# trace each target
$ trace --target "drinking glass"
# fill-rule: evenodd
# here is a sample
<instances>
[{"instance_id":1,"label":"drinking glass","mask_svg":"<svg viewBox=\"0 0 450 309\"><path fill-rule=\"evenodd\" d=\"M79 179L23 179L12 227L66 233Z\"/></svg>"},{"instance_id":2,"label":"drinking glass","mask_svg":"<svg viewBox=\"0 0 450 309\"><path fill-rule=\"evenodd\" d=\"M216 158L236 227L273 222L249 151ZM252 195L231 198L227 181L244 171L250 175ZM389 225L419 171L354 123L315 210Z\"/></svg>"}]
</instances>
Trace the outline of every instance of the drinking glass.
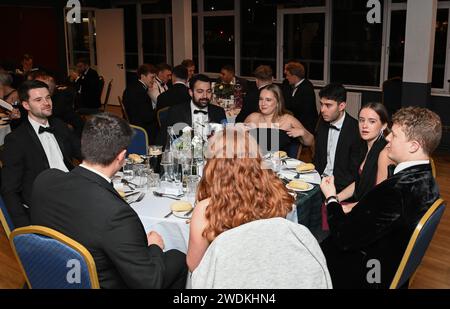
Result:
<instances>
[{"instance_id":1,"label":"drinking glass","mask_svg":"<svg viewBox=\"0 0 450 309\"><path fill-rule=\"evenodd\" d=\"M123 178L128 181L132 181L134 177L134 169L133 164L130 164L128 163L123 166Z\"/></svg>"},{"instance_id":2,"label":"drinking glass","mask_svg":"<svg viewBox=\"0 0 450 309\"><path fill-rule=\"evenodd\" d=\"M148 176L147 186L148 190L154 190L160 187L160 175L157 173L150 173Z\"/></svg>"}]
</instances>

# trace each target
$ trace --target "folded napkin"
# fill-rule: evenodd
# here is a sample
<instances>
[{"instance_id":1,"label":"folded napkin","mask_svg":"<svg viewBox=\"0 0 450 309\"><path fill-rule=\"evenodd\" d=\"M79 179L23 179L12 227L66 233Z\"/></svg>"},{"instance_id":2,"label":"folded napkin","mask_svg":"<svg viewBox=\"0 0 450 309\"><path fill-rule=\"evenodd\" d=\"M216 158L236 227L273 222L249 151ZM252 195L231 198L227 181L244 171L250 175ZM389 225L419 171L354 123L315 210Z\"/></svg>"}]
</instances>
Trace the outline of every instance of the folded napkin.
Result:
<instances>
[{"instance_id":1,"label":"folded napkin","mask_svg":"<svg viewBox=\"0 0 450 309\"><path fill-rule=\"evenodd\" d=\"M176 196L184 194L183 193L182 187L183 186L168 182L163 182L162 181L160 189L159 187L157 191L159 193L165 194L176 195Z\"/></svg>"}]
</instances>

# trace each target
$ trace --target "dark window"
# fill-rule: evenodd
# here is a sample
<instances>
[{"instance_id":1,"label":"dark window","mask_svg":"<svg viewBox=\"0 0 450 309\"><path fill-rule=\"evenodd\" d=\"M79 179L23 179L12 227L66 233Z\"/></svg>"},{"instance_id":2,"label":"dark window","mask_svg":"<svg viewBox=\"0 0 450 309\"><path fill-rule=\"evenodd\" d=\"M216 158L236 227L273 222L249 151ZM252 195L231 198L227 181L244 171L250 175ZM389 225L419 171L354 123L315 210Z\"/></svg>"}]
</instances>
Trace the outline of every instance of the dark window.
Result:
<instances>
[{"instance_id":1,"label":"dark window","mask_svg":"<svg viewBox=\"0 0 450 309\"><path fill-rule=\"evenodd\" d=\"M204 17L204 43L205 65L205 72L220 72L221 67L224 65L234 65L235 54L234 51L234 16L220 16L216 17Z\"/></svg>"},{"instance_id":2,"label":"dark window","mask_svg":"<svg viewBox=\"0 0 450 309\"><path fill-rule=\"evenodd\" d=\"M263 3L257 0L241 1L241 75L246 76L252 76L255 68L260 65L270 65L275 75L276 72L276 19L276 5L272 3Z\"/></svg>"},{"instance_id":3,"label":"dark window","mask_svg":"<svg viewBox=\"0 0 450 309\"><path fill-rule=\"evenodd\" d=\"M382 37L383 24L369 24L366 19L368 10L366 6L367 1L355 0L333 0L333 21L331 55L331 81L349 84L367 86L379 86L380 82L381 57ZM382 5L384 1L380 1Z\"/></svg>"},{"instance_id":4,"label":"dark window","mask_svg":"<svg viewBox=\"0 0 450 309\"><path fill-rule=\"evenodd\" d=\"M391 14L390 43L389 41L389 57L388 78L398 77L403 78L403 68L404 58L405 42L406 20L406 10L401 10L399 11L392 11Z\"/></svg>"},{"instance_id":5,"label":"dark window","mask_svg":"<svg viewBox=\"0 0 450 309\"><path fill-rule=\"evenodd\" d=\"M141 8L142 12L142 14L171 14L172 12L172 1L168 0L154 0L150 3L142 4Z\"/></svg>"},{"instance_id":6,"label":"dark window","mask_svg":"<svg viewBox=\"0 0 450 309\"><path fill-rule=\"evenodd\" d=\"M229 10L233 10L234 8L234 0L203 0L203 3L204 11L210 11ZM249 0L244 0L247 1Z\"/></svg>"},{"instance_id":7,"label":"dark window","mask_svg":"<svg viewBox=\"0 0 450 309\"><path fill-rule=\"evenodd\" d=\"M444 88L445 69L447 50L448 21L449 9L439 9L437 13L436 30L435 39L434 54L434 58L432 80L432 88Z\"/></svg>"},{"instance_id":8,"label":"dark window","mask_svg":"<svg viewBox=\"0 0 450 309\"><path fill-rule=\"evenodd\" d=\"M288 14L284 15L284 49L283 58L285 62L291 59L299 59L305 67L306 77L313 80L324 80L324 61L325 19L325 13L313 13L311 14Z\"/></svg>"},{"instance_id":9,"label":"dark window","mask_svg":"<svg viewBox=\"0 0 450 309\"><path fill-rule=\"evenodd\" d=\"M120 6L124 11L124 19L125 41L125 64L126 70L136 70L138 67L138 62L137 37L137 26L136 5L128 5Z\"/></svg>"},{"instance_id":10,"label":"dark window","mask_svg":"<svg viewBox=\"0 0 450 309\"><path fill-rule=\"evenodd\" d=\"M142 22L142 33L143 45L144 63L159 64L157 63L167 62L166 55L166 40L165 19L162 18L158 19L144 19Z\"/></svg>"}]
</instances>

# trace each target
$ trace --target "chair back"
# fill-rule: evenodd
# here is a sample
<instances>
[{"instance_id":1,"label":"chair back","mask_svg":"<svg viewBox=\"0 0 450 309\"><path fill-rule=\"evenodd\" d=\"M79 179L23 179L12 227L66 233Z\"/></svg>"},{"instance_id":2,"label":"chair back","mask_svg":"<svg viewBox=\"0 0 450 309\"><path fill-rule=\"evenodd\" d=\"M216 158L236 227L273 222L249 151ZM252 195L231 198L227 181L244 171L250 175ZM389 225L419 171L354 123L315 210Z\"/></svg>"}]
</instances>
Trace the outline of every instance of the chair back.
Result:
<instances>
[{"instance_id":1,"label":"chair back","mask_svg":"<svg viewBox=\"0 0 450 309\"><path fill-rule=\"evenodd\" d=\"M165 107L159 110L158 109L157 115L157 119L159 127L161 128L166 125L168 115L168 111L170 107Z\"/></svg>"},{"instance_id":2,"label":"chair back","mask_svg":"<svg viewBox=\"0 0 450 309\"><path fill-rule=\"evenodd\" d=\"M0 195L0 220L3 227L8 238L10 237L10 233L14 230L14 225L12 220L7 209L5 204L3 200Z\"/></svg>"},{"instance_id":3,"label":"chair back","mask_svg":"<svg viewBox=\"0 0 450 309\"><path fill-rule=\"evenodd\" d=\"M95 289L99 288L98 278L94 260L91 255L85 247L77 242L61 233L49 228L40 226L29 226L14 230L11 234L10 242L20 266L30 288L45 289Z\"/></svg>"},{"instance_id":4,"label":"chair back","mask_svg":"<svg viewBox=\"0 0 450 309\"><path fill-rule=\"evenodd\" d=\"M98 92L99 90L98 95L100 99L103 92L105 83L104 77L103 76L99 76L99 87Z\"/></svg>"},{"instance_id":5,"label":"chair back","mask_svg":"<svg viewBox=\"0 0 450 309\"><path fill-rule=\"evenodd\" d=\"M105 99L102 105L102 109L104 113L105 112L107 107L110 95L111 92L113 79L111 79L108 84L105 96Z\"/></svg>"},{"instance_id":6,"label":"chair back","mask_svg":"<svg viewBox=\"0 0 450 309\"><path fill-rule=\"evenodd\" d=\"M125 120L129 121L129 118L124 105L123 102L122 98L119 96L118 95L118 100L121 108L122 116Z\"/></svg>"},{"instance_id":7,"label":"chair back","mask_svg":"<svg viewBox=\"0 0 450 309\"><path fill-rule=\"evenodd\" d=\"M306 227L281 218L270 218L251 222L223 232L211 243L201 261L192 274L192 288L242 289L315 288L332 288L331 279L327 267L325 258L316 239Z\"/></svg>"},{"instance_id":8,"label":"chair back","mask_svg":"<svg viewBox=\"0 0 450 309\"><path fill-rule=\"evenodd\" d=\"M432 172L432 175L435 179L437 175L436 168L434 160L430 157L429 161L430 161L431 168Z\"/></svg>"},{"instance_id":9,"label":"chair back","mask_svg":"<svg viewBox=\"0 0 450 309\"><path fill-rule=\"evenodd\" d=\"M403 286L414 274L421 262L431 241L443 214L445 209L445 203L443 199L439 198L428 210L421 219L417 225L411 237L405 252L396 273L390 286L391 289L395 289Z\"/></svg>"},{"instance_id":10,"label":"chair back","mask_svg":"<svg viewBox=\"0 0 450 309\"><path fill-rule=\"evenodd\" d=\"M147 155L148 153L148 137L147 133L145 129L141 127L133 125L129 125L133 128L134 134L131 143L128 148L127 150L128 154L129 154L133 153L141 155Z\"/></svg>"}]
</instances>

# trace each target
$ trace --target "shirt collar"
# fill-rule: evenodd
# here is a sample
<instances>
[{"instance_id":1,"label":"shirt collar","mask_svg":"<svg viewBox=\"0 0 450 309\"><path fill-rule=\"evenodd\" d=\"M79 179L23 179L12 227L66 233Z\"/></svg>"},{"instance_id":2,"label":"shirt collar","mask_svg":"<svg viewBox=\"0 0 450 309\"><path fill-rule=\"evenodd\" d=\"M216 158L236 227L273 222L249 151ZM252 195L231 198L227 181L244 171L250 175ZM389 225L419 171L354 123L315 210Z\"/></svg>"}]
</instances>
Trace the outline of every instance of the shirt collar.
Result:
<instances>
[{"instance_id":1,"label":"shirt collar","mask_svg":"<svg viewBox=\"0 0 450 309\"><path fill-rule=\"evenodd\" d=\"M139 79L139 82L143 85L146 90L148 89L148 87L143 81Z\"/></svg>"},{"instance_id":2,"label":"shirt collar","mask_svg":"<svg viewBox=\"0 0 450 309\"><path fill-rule=\"evenodd\" d=\"M301 80L297 83L295 84L294 88L300 87L298 86L306 79L303 79Z\"/></svg>"},{"instance_id":3,"label":"shirt collar","mask_svg":"<svg viewBox=\"0 0 450 309\"><path fill-rule=\"evenodd\" d=\"M187 87L185 82L180 81L176 81L173 85L179 84L183 85Z\"/></svg>"},{"instance_id":4,"label":"shirt collar","mask_svg":"<svg viewBox=\"0 0 450 309\"><path fill-rule=\"evenodd\" d=\"M331 123L333 125L340 130L341 130L346 116L346 115L345 111L344 113L341 119L340 119L336 121Z\"/></svg>"},{"instance_id":5,"label":"shirt collar","mask_svg":"<svg viewBox=\"0 0 450 309\"><path fill-rule=\"evenodd\" d=\"M38 134L39 130L39 127L48 127L50 126L48 121L48 119L46 124L41 124L36 121L29 116L28 115L28 119L34 130L38 135L39 133Z\"/></svg>"},{"instance_id":6,"label":"shirt collar","mask_svg":"<svg viewBox=\"0 0 450 309\"><path fill-rule=\"evenodd\" d=\"M429 160L420 160L416 161L408 161L399 163L396 167L394 171L394 175L410 167L418 165L429 164Z\"/></svg>"},{"instance_id":7,"label":"shirt collar","mask_svg":"<svg viewBox=\"0 0 450 309\"><path fill-rule=\"evenodd\" d=\"M94 169L83 164L80 164L79 166L84 168L100 176L105 179L108 183L111 183L111 179L102 173Z\"/></svg>"}]
</instances>

